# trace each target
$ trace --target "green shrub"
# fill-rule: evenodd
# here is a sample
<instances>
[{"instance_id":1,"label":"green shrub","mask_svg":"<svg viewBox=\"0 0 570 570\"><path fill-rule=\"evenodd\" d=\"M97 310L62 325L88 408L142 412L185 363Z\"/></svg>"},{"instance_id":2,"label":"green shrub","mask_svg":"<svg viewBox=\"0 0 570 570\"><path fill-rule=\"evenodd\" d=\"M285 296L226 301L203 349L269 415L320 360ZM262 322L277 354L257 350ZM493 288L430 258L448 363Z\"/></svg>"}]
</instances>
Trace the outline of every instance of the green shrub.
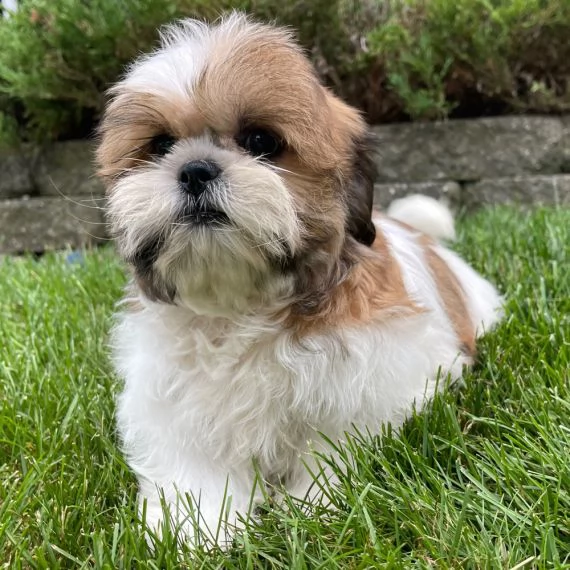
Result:
<instances>
[{"instance_id":1,"label":"green shrub","mask_svg":"<svg viewBox=\"0 0 570 570\"><path fill-rule=\"evenodd\" d=\"M74 0L29 0L23 2L20 9L8 19L0 20L0 91L24 105L27 135L44 139L83 136L89 133L101 110L104 92L120 75L126 63L141 52L149 49L156 41L158 27L164 23L185 15L216 16L207 0L92 0L85 2Z\"/></svg>"},{"instance_id":2,"label":"green shrub","mask_svg":"<svg viewBox=\"0 0 570 570\"><path fill-rule=\"evenodd\" d=\"M302 42L314 50L315 57L332 62L331 70L349 51L349 40L343 22L345 16L351 17L360 11L360 3L343 0L301 0L293 2L270 0L95 0L84 2L74 0L28 0L23 2L19 11L6 20L0 20L0 91L24 106L24 123L20 137L44 140L85 136L89 134L101 113L105 91L120 75L126 64L138 54L149 50L156 43L159 26L180 17L198 17L212 20L230 8L249 11L264 19L292 25L297 31ZM0 110L6 108L0 100Z\"/></svg>"},{"instance_id":3,"label":"green shrub","mask_svg":"<svg viewBox=\"0 0 570 570\"><path fill-rule=\"evenodd\" d=\"M158 27L178 17L189 16L212 19L229 8L244 9L263 19L293 26L324 81L346 99L364 110L372 122L523 112L558 113L570 108L570 0L89 0L24 0L18 13L0 21L0 142L10 133L11 138L48 140L86 136L91 133L100 115L107 87L114 82L131 59L155 45Z\"/></svg>"},{"instance_id":4,"label":"green shrub","mask_svg":"<svg viewBox=\"0 0 570 570\"><path fill-rule=\"evenodd\" d=\"M19 126L17 118L18 115L16 107L13 101L6 97L0 95L0 148L17 145L20 138L19 133Z\"/></svg>"},{"instance_id":5,"label":"green shrub","mask_svg":"<svg viewBox=\"0 0 570 570\"><path fill-rule=\"evenodd\" d=\"M367 61L381 62L387 77L387 88L393 89L400 98L404 112L414 118L443 118L455 112L462 115L517 111L554 112L570 110L570 0L392 0L390 14L384 23L368 34L369 52L365 57Z\"/></svg>"}]
</instances>

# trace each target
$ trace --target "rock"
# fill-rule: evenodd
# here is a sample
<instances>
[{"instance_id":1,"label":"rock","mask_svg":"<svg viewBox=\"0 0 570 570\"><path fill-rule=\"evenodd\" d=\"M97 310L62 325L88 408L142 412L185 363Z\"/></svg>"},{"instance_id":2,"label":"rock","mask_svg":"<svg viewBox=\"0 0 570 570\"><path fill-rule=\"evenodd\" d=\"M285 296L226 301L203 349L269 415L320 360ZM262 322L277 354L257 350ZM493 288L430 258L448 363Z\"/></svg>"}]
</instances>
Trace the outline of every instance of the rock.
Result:
<instances>
[{"instance_id":1,"label":"rock","mask_svg":"<svg viewBox=\"0 0 570 570\"><path fill-rule=\"evenodd\" d=\"M70 198L39 198L6 200L0 201L0 253L40 252L45 250L56 249L68 246L79 247L96 243L106 238L106 228L101 208L102 201L81 196Z\"/></svg>"},{"instance_id":2,"label":"rock","mask_svg":"<svg viewBox=\"0 0 570 570\"><path fill-rule=\"evenodd\" d=\"M31 172L33 162L24 150L8 150L2 149L0 152L0 199L13 198L33 194L34 190Z\"/></svg>"},{"instance_id":3,"label":"rock","mask_svg":"<svg viewBox=\"0 0 570 570\"><path fill-rule=\"evenodd\" d=\"M379 142L377 161L380 173L379 182L412 182L432 180L476 181L485 178L501 178L526 174L556 174L569 171L570 165L570 121L566 118L548 117L513 116L497 118L486 118L474 120L458 120L436 123L417 123L386 125L372 128Z\"/></svg>"},{"instance_id":4,"label":"rock","mask_svg":"<svg viewBox=\"0 0 570 570\"><path fill-rule=\"evenodd\" d=\"M452 181L431 181L429 182L401 183L392 183L376 184L374 188L374 203L375 207L385 209L394 200L412 194L424 194L447 202L453 209L460 205L461 195L461 189L460 185Z\"/></svg>"},{"instance_id":5,"label":"rock","mask_svg":"<svg viewBox=\"0 0 570 570\"><path fill-rule=\"evenodd\" d=\"M467 207L475 207L483 205L496 204L551 205L570 206L570 175L558 175L556 176L521 176L509 178L485 179L475 183L466 185L462 190L462 199Z\"/></svg>"},{"instance_id":6,"label":"rock","mask_svg":"<svg viewBox=\"0 0 570 570\"><path fill-rule=\"evenodd\" d=\"M91 141L78 140L55 143L42 149L33 175L35 185L39 194L43 196L68 196L87 195L96 196L103 195L104 191L102 184L94 175L94 156L95 144Z\"/></svg>"}]
</instances>

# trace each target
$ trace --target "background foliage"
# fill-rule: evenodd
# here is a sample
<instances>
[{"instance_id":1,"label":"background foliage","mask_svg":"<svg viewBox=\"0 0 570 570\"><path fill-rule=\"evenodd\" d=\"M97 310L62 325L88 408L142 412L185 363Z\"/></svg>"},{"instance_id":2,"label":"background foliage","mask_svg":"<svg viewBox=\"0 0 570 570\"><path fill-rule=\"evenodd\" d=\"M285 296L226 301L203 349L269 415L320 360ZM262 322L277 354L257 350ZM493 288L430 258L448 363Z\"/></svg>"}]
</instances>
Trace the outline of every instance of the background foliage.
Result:
<instances>
[{"instance_id":1,"label":"background foliage","mask_svg":"<svg viewBox=\"0 0 570 570\"><path fill-rule=\"evenodd\" d=\"M371 122L419 120L526 112L557 113L570 109L570 0L125 0L23 0L20 11L0 21L0 136L5 140L54 140L90 135L101 113L105 90L117 79L132 58L156 44L158 27L178 17L189 16L210 19L231 8L243 9L263 19L275 20L295 28L324 82L365 112Z\"/></svg>"}]
</instances>

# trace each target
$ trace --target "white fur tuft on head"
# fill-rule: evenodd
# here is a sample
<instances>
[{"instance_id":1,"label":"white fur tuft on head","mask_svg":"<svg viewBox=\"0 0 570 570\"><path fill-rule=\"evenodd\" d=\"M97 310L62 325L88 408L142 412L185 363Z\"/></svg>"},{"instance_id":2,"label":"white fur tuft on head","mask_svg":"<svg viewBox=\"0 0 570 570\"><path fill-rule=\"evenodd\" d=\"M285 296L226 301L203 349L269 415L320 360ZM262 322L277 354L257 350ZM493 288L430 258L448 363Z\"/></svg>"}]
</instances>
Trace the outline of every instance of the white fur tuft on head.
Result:
<instances>
[{"instance_id":1,"label":"white fur tuft on head","mask_svg":"<svg viewBox=\"0 0 570 570\"><path fill-rule=\"evenodd\" d=\"M442 240L454 240L456 236L453 214L447 205L431 197L425 195L415 194L393 201L388 208L387 215L394 219L407 224L412 227L434 238Z\"/></svg>"}]
</instances>

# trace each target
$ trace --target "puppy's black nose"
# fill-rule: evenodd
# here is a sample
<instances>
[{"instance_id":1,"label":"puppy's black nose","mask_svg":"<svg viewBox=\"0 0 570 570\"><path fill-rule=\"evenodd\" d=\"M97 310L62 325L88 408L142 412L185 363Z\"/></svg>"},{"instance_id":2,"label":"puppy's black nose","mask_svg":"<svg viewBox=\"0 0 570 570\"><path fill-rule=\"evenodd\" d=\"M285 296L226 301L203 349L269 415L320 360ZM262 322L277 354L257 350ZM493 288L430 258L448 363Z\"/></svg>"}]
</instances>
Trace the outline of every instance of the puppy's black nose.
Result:
<instances>
[{"instance_id":1,"label":"puppy's black nose","mask_svg":"<svg viewBox=\"0 0 570 570\"><path fill-rule=\"evenodd\" d=\"M192 161L185 164L182 168L179 174L179 182L182 189L191 195L198 196L205 190L208 182L218 177L221 172L220 167L214 162L203 160L198 161Z\"/></svg>"}]
</instances>

